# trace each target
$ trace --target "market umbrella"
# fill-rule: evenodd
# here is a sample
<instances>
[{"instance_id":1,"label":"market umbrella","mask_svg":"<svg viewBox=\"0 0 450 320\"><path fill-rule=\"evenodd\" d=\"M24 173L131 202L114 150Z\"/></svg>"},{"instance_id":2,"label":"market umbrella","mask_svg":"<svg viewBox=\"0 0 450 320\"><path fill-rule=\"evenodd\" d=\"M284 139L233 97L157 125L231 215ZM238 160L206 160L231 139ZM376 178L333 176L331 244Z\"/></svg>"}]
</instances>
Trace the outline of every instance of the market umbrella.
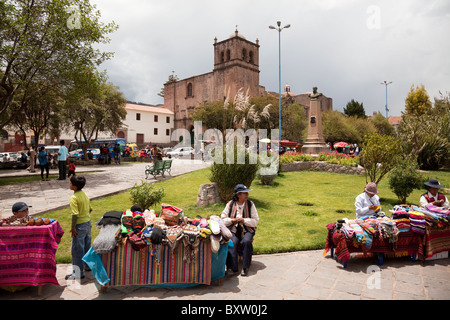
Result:
<instances>
[{"instance_id":1,"label":"market umbrella","mask_svg":"<svg viewBox=\"0 0 450 320\"><path fill-rule=\"evenodd\" d=\"M349 146L349 144L345 142L339 142L334 144L334 148L340 148L338 147L343 148L344 148L348 146Z\"/></svg>"}]
</instances>

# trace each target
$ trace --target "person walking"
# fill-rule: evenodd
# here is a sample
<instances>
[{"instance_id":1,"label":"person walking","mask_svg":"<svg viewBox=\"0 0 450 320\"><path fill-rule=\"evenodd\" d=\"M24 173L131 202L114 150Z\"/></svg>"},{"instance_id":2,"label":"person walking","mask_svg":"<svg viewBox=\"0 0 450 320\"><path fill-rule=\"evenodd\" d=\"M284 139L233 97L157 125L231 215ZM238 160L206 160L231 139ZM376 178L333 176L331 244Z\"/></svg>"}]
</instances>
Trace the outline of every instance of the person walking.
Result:
<instances>
[{"instance_id":1,"label":"person walking","mask_svg":"<svg viewBox=\"0 0 450 320\"><path fill-rule=\"evenodd\" d=\"M30 165L27 169L30 173L34 173L35 171L35 166L36 154L35 147L36 146L32 145L29 151L30 163Z\"/></svg>"},{"instance_id":2,"label":"person walking","mask_svg":"<svg viewBox=\"0 0 450 320\"><path fill-rule=\"evenodd\" d=\"M44 146L40 148L40 151L38 155L39 162L41 170L41 180L44 181L49 181L49 166L48 155L46 151ZM44 179L44 168L46 171L46 179Z\"/></svg>"},{"instance_id":3,"label":"person walking","mask_svg":"<svg viewBox=\"0 0 450 320\"><path fill-rule=\"evenodd\" d=\"M58 153L58 159L57 157L58 162L59 174L59 178L56 180L65 180L66 178L66 163L68 154L68 150L66 146L65 148L64 141L65 140L60 140L60 147Z\"/></svg>"}]
</instances>

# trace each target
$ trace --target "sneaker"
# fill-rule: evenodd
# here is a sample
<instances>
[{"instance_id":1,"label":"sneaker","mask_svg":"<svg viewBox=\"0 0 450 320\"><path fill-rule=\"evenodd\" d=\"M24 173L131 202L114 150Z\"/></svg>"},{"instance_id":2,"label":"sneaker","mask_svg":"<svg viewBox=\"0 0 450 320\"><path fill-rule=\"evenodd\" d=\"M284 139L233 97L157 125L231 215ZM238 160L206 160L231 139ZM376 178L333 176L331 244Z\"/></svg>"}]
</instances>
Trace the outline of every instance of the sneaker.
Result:
<instances>
[{"instance_id":1,"label":"sneaker","mask_svg":"<svg viewBox=\"0 0 450 320\"><path fill-rule=\"evenodd\" d=\"M76 274L69 274L71 275L66 275L65 278L65 280L78 280L76 276L74 275ZM85 277L85 275L83 275L79 278L82 279L86 278Z\"/></svg>"},{"instance_id":2,"label":"sneaker","mask_svg":"<svg viewBox=\"0 0 450 320\"><path fill-rule=\"evenodd\" d=\"M226 272L226 276L234 276L237 272L238 271L234 271L231 269L227 269Z\"/></svg>"},{"instance_id":3,"label":"sneaker","mask_svg":"<svg viewBox=\"0 0 450 320\"><path fill-rule=\"evenodd\" d=\"M248 276L248 268L243 268L241 274L241 276Z\"/></svg>"}]
</instances>

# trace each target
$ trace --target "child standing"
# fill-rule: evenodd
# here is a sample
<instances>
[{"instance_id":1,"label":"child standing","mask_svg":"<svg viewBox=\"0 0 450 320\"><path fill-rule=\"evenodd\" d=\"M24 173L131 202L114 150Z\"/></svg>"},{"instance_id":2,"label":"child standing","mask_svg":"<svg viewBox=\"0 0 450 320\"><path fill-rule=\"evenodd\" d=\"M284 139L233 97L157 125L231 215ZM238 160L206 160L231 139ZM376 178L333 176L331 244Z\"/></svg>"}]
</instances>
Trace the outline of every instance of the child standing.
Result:
<instances>
[{"instance_id":1,"label":"child standing","mask_svg":"<svg viewBox=\"0 0 450 320\"><path fill-rule=\"evenodd\" d=\"M72 235L72 248L71 246L73 273L65 277L66 280L77 280L85 278L84 270L85 271L84 263L81 258L87 253L91 246L91 224L90 213L92 209L89 198L82 189L86 185L86 180L84 176L79 176L75 175L70 178L69 188L75 192L70 199L70 207L72 215L72 225L70 231Z\"/></svg>"},{"instance_id":2,"label":"child standing","mask_svg":"<svg viewBox=\"0 0 450 320\"><path fill-rule=\"evenodd\" d=\"M71 175L75 176L75 168L76 168L75 164L73 160L69 160L69 165L68 176L70 179Z\"/></svg>"}]
</instances>

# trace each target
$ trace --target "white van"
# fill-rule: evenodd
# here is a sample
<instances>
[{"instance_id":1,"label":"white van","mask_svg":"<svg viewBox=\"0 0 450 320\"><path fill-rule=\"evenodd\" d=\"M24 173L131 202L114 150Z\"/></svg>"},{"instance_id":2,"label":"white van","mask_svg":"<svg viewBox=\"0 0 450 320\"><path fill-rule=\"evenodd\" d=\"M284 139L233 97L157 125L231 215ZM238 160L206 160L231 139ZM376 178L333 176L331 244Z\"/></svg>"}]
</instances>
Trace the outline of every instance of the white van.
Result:
<instances>
[{"instance_id":1,"label":"white van","mask_svg":"<svg viewBox=\"0 0 450 320\"><path fill-rule=\"evenodd\" d=\"M53 155L54 153L58 153L60 146L58 145L47 145L49 146L45 146L45 148L46 152L51 154Z\"/></svg>"}]
</instances>

